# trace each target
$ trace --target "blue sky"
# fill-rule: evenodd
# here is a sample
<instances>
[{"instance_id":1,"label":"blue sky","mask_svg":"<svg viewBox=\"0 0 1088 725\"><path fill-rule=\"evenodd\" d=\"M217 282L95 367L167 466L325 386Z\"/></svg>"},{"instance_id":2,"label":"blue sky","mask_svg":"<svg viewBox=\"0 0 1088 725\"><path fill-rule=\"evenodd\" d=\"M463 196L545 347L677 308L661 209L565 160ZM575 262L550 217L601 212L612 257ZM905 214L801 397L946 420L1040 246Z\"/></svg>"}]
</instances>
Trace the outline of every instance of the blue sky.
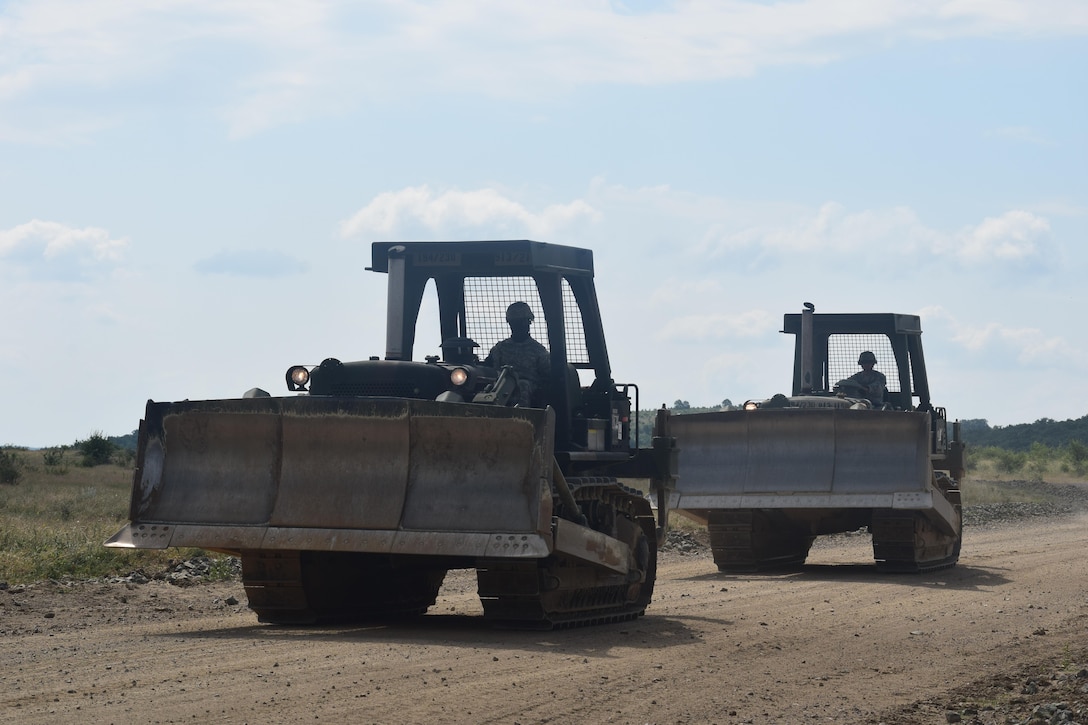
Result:
<instances>
[{"instance_id":1,"label":"blue sky","mask_svg":"<svg viewBox=\"0 0 1088 725\"><path fill-rule=\"evenodd\" d=\"M954 418L986 418L993 426L1088 414L1088 293L1088 6L1080 0L795 0L788 2L525 2L498 0L334 2L12 0L0 4L0 304L5 309L0 358L8 382L0 409L0 444L47 446L136 429L145 401L235 397L254 385L283 395L283 373L290 364L365 358L384 350L384 276L366 272L372 240L528 238L592 248L615 379L639 384L644 408L683 399L697 405L767 396L788 388L792 351L780 318L810 300L819 311L920 313L934 399Z\"/></svg>"}]
</instances>

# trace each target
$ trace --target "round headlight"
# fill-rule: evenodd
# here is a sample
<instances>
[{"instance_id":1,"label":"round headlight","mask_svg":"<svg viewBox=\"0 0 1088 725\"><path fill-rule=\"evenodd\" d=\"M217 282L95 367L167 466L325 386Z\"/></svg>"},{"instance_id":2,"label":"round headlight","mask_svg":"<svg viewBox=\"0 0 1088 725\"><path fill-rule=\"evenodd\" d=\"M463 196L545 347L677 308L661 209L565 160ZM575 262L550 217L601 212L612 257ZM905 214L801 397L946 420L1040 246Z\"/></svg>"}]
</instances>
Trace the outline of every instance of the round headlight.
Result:
<instances>
[{"instance_id":1,"label":"round headlight","mask_svg":"<svg viewBox=\"0 0 1088 725\"><path fill-rule=\"evenodd\" d=\"M450 381L455 386L460 386L466 383L469 377L468 371L463 368L458 367L453 369L450 373Z\"/></svg>"},{"instance_id":2,"label":"round headlight","mask_svg":"<svg viewBox=\"0 0 1088 725\"><path fill-rule=\"evenodd\" d=\"M757 402L753 401L747 401L744 405L744 410L756 410L759 406Z\"/></svg>"},{"instance_id":3,"label":"round headlight","mask_svg":"<svg viewBox=\"0 0 1088 725\"><path fill-rule=\"evenodd\" d=\"M288 387L292 390L304 390L310 378L310 374L307 368L303 366L293 366L288 370L287 375Z\"/></svg>"}]
</instances>

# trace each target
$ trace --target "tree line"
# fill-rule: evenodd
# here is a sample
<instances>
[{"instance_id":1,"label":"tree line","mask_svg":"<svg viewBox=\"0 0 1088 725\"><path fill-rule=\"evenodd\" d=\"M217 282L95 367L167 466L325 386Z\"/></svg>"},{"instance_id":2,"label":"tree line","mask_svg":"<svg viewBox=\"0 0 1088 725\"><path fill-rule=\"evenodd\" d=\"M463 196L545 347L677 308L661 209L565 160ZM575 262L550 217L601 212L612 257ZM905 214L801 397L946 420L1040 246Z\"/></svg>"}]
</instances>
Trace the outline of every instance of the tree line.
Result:
<instances>
[{"instance_id":1,"label":"tree line","mask_svg":"<svg viewBox=\"0 0 1088 725\"><path fill-rule=\"evenodd\" d=\"M1042 418L1032 423L1018 424L1003 426L990 426L986 419L971 419L960 421L961 432L964 442L973 447L995 447L1017 452L1029 452L1034 444L1040 444L1052 448L1063 448L1074 442L1088 442L1088 414L1080 418L1058 421L1048 418Z\"/></svg>"}]
</instances>

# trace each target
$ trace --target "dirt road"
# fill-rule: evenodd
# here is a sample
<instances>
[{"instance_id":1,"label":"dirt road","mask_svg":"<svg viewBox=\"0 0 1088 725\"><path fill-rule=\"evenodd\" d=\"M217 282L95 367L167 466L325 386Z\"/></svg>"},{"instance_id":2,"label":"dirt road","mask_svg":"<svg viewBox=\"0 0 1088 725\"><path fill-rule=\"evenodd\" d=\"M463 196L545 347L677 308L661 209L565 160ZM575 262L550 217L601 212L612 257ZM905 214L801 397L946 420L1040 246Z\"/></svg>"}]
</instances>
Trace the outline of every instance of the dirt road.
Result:
<instances>
[{"instance_id":1,"label":"dirt road","mask_svg":"<svg viewBox=\"0 0 1088 725\"><path fill-rule=\"evenodd\" d=\"M867 536L819 540L804 570L770 577L718 574L707 551L663 554L654 600L645 617L626 624L553 632L496 631L482 624L472 573L451 572L436 606L413 626L288 628L258 625L238 583L177 587L164 584L43 584L0 591L0 716L12 723L348 722L489 723L596 722L639 723L941 723L953 721L1000 722L997 712L963 699L1021 687L1014 672L1088 664L1088 516L1075 516L1048 523L1038 520L967 530L959 567L921 576L876 574Z\"/></svg>"}]
</instances>

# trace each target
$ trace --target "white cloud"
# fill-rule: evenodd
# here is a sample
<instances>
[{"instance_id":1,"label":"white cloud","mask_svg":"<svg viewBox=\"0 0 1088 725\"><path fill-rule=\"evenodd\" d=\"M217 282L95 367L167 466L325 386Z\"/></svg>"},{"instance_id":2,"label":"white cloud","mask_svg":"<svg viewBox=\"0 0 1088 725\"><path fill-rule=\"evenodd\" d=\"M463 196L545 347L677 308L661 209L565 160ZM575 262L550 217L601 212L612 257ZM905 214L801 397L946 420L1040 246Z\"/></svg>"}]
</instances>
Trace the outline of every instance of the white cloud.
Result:
<instances>
[{"instance_id":1,"label":"white cloud","mask_svg":"<svg viewBox=\"0 0 1088 725\"><path fill-rule=\"evenodd\" d=\"M160 0L148 3L119 3L114 0L28 0L7 3L0 12L0 104L39 93L46 99L58 88L79 89L86 104L81 114L95 117L76 126L97 126L102 105L97 94L164 76L174 89L196 82L203 94L224 98L222 113L235 137L310 116L327 115L375 98L440 91L479 93L500 97L533 98L587 84L611 83L645 85L712 80L750 75L767 66L823 64L910 37L933 40L1001 34L1014 37L1083 35L1088 32L1088 6L1074 0L928 1L923 2L807 0L769 4L737 0L661 4L660 10L631 14L605 3L492 0L385 1L361 5L342 1L282 0L273 4L244 0ZM0 129L10 139L27 134L25 127ZM56 123L71 124L70 114L58 113ZM230 65L213 61L222 54L231 56Z\"/></svg>"},{"instance_id":2,"label":"white cloud","mask_svg":"<svg viewBox=\"0 0 1088 725\"><path fill-rule=\"evenodd\" d=\"M308 269L307 263L285 254L273 251L261 250L243 250L239 251L222 252L200 260L193 265L196 272L203 274L218 274L234 276L260 278L274 278L301 274Z\"/></svg>"},{"instance_id":3,"label":"white cloud","mask_svg":"<svg viewBox=\"0 0 1088 725\"><path fill-rule=\"evenodd\" d=\"M1047 220L1026 211L1014 210L995 218L987 218L977 226L963 231L954 239L954 254L966 263L985 262L1004 262L1017 263L1038 260L1043 257L1050 234L1050 226Z\"/></svg>"},{"instance_id":4,"label":"white cloud","mask_svg":"<svg viewBox=\"0 0 1088 725\"><path fill-rule=\"evenodd\" d=\"M404 229L422 226L428 231L449 234L451 230L478 230L485 236L506 233L546 236L558 229L583 220L596 221L601 215L581 199L564 204L553 204L535 212L493 189L466 191L453 190L435 193L426 185L380 194L340 225L340 235L345 238L367 235L392 235Z\"/></svg>"},{"instance_id":5,"label":"white cloud","mask_svg":"<svg viewBox=\"0 0 1088 725\"><path fill-rule=\"evenodd\" d=\"M227 119L231 137L235 139L249 137L272 126L302 121L314 114L313 99L322 97L320 74L295 70L262 74L241 84L242 96L222 111L222 115ZM324 110L331 110L331 104Z\"/></svg>"},{"instance_id":6,"label":"white cloud","mask_svg":"<svg viewBox=\"0 0 1088 725\"><path fill-rule=\"evenodd\" d=\"M1032 128L1024 126L1011 126L994 129L987 134L992 137L1039 146L1054 146L1053 142L1043 136L1036 130Z\"/></svg>"},{"instance_id":7,"label":"white cloud","mask_svg":"<svg viewBox=\"0 0 1088 725\"><path fill-rule=\"evenodd\" d=\"M699 299L704 305L711 304L710 300L720 298L724 290L718 279L684 279L670 278L662 281L652 292L649 299L652 307L659 308L665 305L685 305L692 299Z\"/></svg>"},{"instance_id":8,"label":"white cloud","mask_svg":"<svg viewBox=\"0 0 1088 725\"><path fill-rule=\"evenodd\" d=\"M1066 338L1048 333L1038 327L1015 327L992 321L972 323L963 321L942 307L934 306L922 310L920 315L934 326L943 325L949 329L949 340L974 355L997 362L1013 358L1021 366L1038 369L1055 368L1071 370L1078 374L1088 363L1088 350L1078 348Z\"/></svg>"},{"instance_id":9,"label":"white cloud","mask_svg":"<svg viewBox=\"0 0 1088 725\"><path fill-rule=\"evenodd\" d=\"M927 224L908 206L852 211L837 202L826 202L816 209L784 204L756 204L677 191L665 186L634 188L608 185L595 178L585 198L534 210L496 189L436 191L425 185L379 194L340 225L341 237L392 236L419 231L451 238L460 234L484 238L506 235L551 236L578 223L610 220L609 229L621 224L633 225L628 244L641 244L662 253L662 242L678 253L716 267L725 262L742 269L794 266L798 262L850 272L886 269L891 260L946 265L950 262L973 267L981 264L1020 271L1044 268L1055 256L1048 219L1028 211L1012 210L958 230L938 229ZM655 293L663 304L669 287L661 286ZM648 233L654 225L662 231ZM662 233L670 238L657 241Z\"/></svg>"},{"instance_id":10,"label":"white cloud","mask_svg":"<svg viewBox=\"0 0 1088 725\"><path fill-rule=\"evenodd\" d=\"M997 352L1003 350L1011 351L1019 363L1034 367L1050 367L1058 363L1057 367L1065 367L1067 363L1080 361L1076 367L1083 367L1085 355L1075 350L1065 338L1058 336L1048 336L1039 328L1010 328L994 322L990 322L980 327L961 326L953 341L974 352Z\"/></svg>"},{"instance_id":11,"label":"white cloud","mask_svg":"<svg viewBox=\"0 0 1088 725\"><path fill-rule=\"evenodd\" d=\"M931 245L937 233L923 225L913 210L905 207L849 213L840 203L828 202L815 211L796 218L787 225L780 224L756 226L711 235L704 243L705 250L718 256L740 249L753 247L783 255L792 255L798 253L821 255L829 253L840 255L878 249L882 257L889 252L899 255L914 254L919 247Z\"/></svg>"},{"instance_id":12,"label":"white cloud","mask_svg":"<svg viewBox=\"0 0 1088 725\"><path fill-rule=\"evenodd\" d=\"M36 219L7 230L0 230L0 258L9 258L32 273L53 277L85 276L95 270L115 268L123 261L128 242L127 238L113 238L107 230L95 227L74 228L64 224Z\"/></svg>"},{"instance_id":13,"label":"white cloud","mask_svg":"<svg viewBox=\"0 0 1088 725\"><path fill-rule=\"evenodd\" d=\"M746 339L769 336L775 333L781 317L763 310L746 310L737 312L725 310L706 314L697 314L678 316L667 320L659 329L656 337L659 341L684 343L701 342L716 342L732 340L740 338ZM687 300L697 299L701 301L705 299L694 290L689 290L691 293Z\"/></svg>"},{"instance_id":14,"label":"white cloud","mask_svg":"<svg viewBox=\"0 0 1088 725\"><path fill-rule=\"evenodd\" d=\"M1030 210L1034 213L1051 217L1078 218L1088 216L1088 209L1085 205L1061 199L1054 199L1037 202L1029 205Z\"/></svg>"},{"instance_id":15,"label":"white cloud","mask_svg":"<svg viewBox=\"0 0 1088 725\"><path fill-rule=\"evenodd\" d=\"M905 207L849 212L840 204L829 201L816 210L807 212L783 223L780 219L727 232L719 225L712 226L697 251L715 256L726 256L742 250L754 250L782 261L794 259L799 255L815 258L833 257L857 267L884 265L890 257L916 259L921 252L933 258L949 257L968 265L986 263L1024 268L1044 263L1050 256L1050 225L1046 219L1026 211L1013 210L953 233L933 228L925 224L912 209Z\"/></svg>"},{"instance_id":16,"label":"white cloud","mask_svg":"<svg viewBox=\"0 0 1088 725\"><path fill-rule=\"evenodd\" d=\"M1082 33L1088 25L1088 9L1079 0L1054 0L1050 2L1033 3L1016 0L933 0L919 5L919 15L931 15L937 22L919 31L926 37L947 37L960 31L967 35L987 35L1002 34L1039 35L1043 34L1070 35Z\"/></svg>"}]
</instances>

